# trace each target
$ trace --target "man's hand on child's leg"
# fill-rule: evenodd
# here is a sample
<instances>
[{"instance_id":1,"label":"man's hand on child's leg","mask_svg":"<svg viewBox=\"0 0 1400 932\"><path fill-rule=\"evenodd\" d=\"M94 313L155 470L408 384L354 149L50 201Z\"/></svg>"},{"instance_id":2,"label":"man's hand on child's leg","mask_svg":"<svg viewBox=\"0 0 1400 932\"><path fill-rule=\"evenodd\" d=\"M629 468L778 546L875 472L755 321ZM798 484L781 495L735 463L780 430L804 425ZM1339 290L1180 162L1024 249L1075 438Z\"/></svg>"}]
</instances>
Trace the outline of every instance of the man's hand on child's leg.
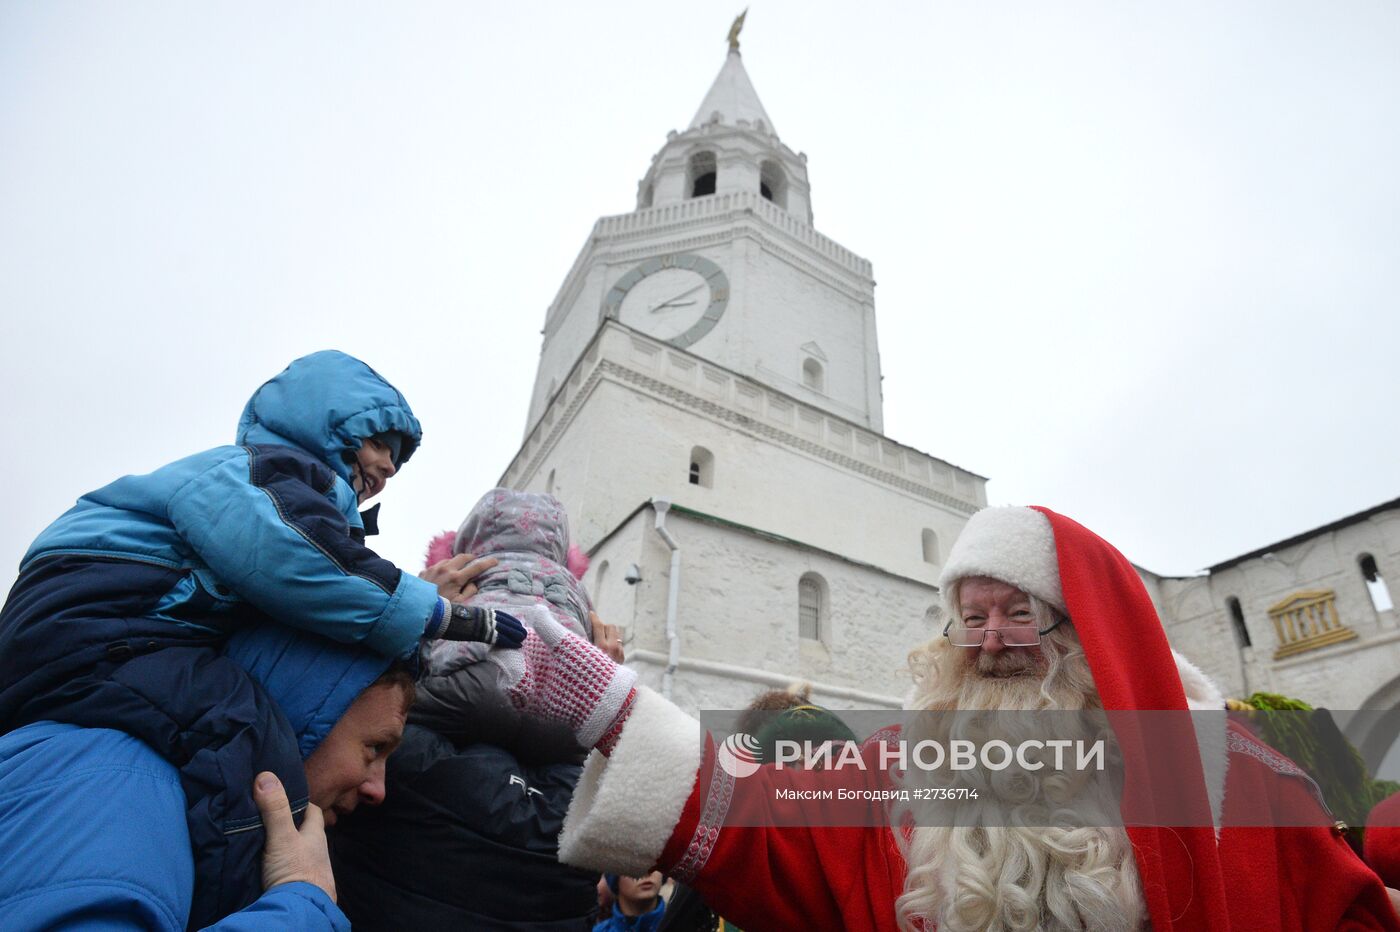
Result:
<instances>
[{"instance_id":1,"label":"man's hand on child's leg","mask_svg":"<svg viewBox=\"0 0 1400 932\"><path fill-rule=\"evenodd\" d=\"M310 883L322 889L334 902L337 896L321 811L314 803L308 803L302 826L298 829L293 820L288 799L281 782L270 771L259 774L254 784L254 799L260 811L266 835L262 869L264 891L280 884L299 881Z\"/></svg>"}]
</instances>

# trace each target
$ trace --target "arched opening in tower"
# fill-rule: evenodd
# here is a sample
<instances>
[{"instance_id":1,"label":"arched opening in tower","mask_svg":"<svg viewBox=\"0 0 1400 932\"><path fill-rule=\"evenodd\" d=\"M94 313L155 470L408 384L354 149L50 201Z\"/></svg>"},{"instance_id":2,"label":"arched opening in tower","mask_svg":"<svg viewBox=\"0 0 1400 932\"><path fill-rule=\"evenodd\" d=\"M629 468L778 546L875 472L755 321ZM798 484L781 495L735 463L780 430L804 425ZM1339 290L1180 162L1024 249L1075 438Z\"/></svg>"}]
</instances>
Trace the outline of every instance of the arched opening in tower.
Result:
<instances>
[{"instance_id":1,"label":"arched opening in tower","mask_svg":"<svg viewBox=\"0 0 1400 932\"><path fill-rule=\"evenodd\" d=\"M692 154L688 161L688 185L689 197L694 198L715 194L717 185L717 160L714 152L700 151Z\"/></svg>"}]
</instances>

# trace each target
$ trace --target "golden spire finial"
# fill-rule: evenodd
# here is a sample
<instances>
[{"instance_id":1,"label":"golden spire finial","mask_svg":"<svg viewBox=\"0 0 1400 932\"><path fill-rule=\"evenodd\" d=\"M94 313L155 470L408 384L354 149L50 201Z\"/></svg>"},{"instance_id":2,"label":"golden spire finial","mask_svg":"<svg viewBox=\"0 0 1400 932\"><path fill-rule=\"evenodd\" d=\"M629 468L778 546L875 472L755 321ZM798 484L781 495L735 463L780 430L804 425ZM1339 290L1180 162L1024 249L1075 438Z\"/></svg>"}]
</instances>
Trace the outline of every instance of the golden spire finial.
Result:
<instances>
[{"instance_id":1,"label":"golden spire finial","mask_svg":"<svg viewBox=\"0 0 1400 932\"><path fill-rule=\"evenodd\" d=\"M743 26L747 12L747 8L736 17L729 31L727 39L730 51L737 53L739 50L739 35Z\"/></svg>"}]
</instances>

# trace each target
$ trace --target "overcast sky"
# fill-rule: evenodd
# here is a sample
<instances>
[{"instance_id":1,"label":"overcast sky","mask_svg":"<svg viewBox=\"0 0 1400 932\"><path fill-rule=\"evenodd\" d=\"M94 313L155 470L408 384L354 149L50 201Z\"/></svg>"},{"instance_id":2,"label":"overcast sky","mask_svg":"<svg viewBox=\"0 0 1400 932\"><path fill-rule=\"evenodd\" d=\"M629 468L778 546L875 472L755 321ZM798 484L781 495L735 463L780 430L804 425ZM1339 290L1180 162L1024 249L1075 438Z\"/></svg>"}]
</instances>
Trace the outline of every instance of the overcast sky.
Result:
<instances>
[{"instance_id":1,"label":"overcast sky","mask_svg":"<svg viewBox=\"0 0 1400 932\"><path fill-rule=\"evenodd\" d=\"M888 435L989 477L992 503L1043 503L1078 518L1154 572L1187 573L1400 495L1400 432L1395 429L1400 341L1400 5L1388 2L997 2L865 4L754 0L742 38L745 65L785 144L808 154L816 228L874 263ZM245 397L297 354L334 346L364 357L405 391L427 427L425 446L385 496L384 555L415 569L426 537L456 522L508 464L522 435L545 311L597 217L631 210L638 182L669 129L684 129L721 65L736 3L114 3L10 0L0 5L0 382L7 405L0 580L7 584L28 542L84 490L231 439Z\"/></svg>"}]
</instances>

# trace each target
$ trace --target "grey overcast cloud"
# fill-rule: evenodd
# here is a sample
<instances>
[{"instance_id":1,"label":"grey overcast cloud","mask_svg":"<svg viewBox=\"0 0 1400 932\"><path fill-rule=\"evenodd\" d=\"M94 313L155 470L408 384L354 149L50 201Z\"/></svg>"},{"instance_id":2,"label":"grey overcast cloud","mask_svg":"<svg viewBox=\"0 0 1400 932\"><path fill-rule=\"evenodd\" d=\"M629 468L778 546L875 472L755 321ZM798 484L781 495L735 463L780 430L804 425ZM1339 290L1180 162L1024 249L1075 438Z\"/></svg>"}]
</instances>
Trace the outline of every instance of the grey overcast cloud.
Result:
<instances>
[{"instance_id":1,"label":"grey overcast cloud","mask_svg":"<svg viewBox=\"0 0 1400 932\"><path fill-rule=\"evenodd\" d=\"M864 4L763 0L752 4L741 42L746 67L785 144L808 154L816 228L874 263L888 435L988 477L992 503L1045 503L1096 529L1148 570L1182 575L1399 496L1396 362L1400 341L1400 5L1383 2L1031 2ZM0 561L7 586L30 539L87 489L231 439L246 396L298 354L333 346L363 357L404 390L426 426L425 447L385 495L383 555L416 570L429 534L455 524L507 466L523 433L545 311L597 217L631 211L638 181L670 129L684 129L725 58L725 34L740 5L655 2L468 4L457 2L31 2L0 4L0 373L8 408Z\"/></svg>"}]
</instances>

